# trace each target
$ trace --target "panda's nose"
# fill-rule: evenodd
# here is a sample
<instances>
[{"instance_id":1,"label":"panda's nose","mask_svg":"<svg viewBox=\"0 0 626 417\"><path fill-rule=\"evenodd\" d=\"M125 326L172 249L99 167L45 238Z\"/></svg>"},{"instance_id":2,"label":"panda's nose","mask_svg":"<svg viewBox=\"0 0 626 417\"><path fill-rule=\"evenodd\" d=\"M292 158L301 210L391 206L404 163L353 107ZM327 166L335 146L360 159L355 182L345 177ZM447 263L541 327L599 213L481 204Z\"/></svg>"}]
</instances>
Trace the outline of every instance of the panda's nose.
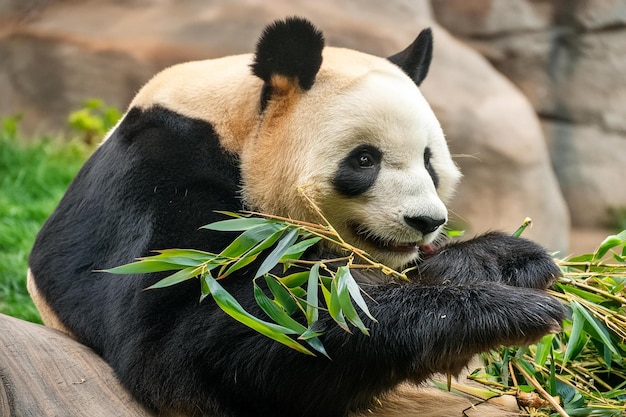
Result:
<instances>
[{"instance_id":1,"label":"panda's nose","mask_svg":"<svg viewBox=\"0 0 626 417\"><path fill-rule=\"evenodd\" d=\"M430 233L434 231L441 225L445 223L445 219L436 219L426 216L421 216L413 217L405 216L404 219L407 224L413 228L419 231L425 235Z\"/></svg>"}]
</instances>

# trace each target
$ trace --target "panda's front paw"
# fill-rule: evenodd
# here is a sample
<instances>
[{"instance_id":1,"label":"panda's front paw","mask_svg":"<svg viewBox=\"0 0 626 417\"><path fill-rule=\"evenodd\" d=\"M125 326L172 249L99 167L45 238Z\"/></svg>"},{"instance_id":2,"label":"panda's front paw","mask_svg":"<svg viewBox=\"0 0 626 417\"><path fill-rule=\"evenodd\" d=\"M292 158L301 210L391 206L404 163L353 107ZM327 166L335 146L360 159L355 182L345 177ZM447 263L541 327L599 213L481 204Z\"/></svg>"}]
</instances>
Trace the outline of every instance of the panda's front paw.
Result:
<instances>
[{"instance_id":1,"label":"panda's front paw","mask_svg":"<svg viewBox=\"0 0 626 417\"><path fill-rule=\"evenodd\" d=\"M466 241L451 244L441 249L437 253L423 261L419 266L417 279L425 283L467 283L485 281L494 281L513 286L541 289L547 289L560 275L560 269L542 246L531 241L496 232L492 232Z\"/></svg>"},{"instance_id":2,"label":"panda's front paw","mask_svg":"<svg viewBox=\"0 0 626 417\"><path fill-rule=\"evenodd\" d=\"M543 247L529 240L498 233L485 234L486 243L494 248L494 254L498 263L502 282L509 285L529 288L548 289L561 274L560 268Z\"/></svg>"}]
</instances>

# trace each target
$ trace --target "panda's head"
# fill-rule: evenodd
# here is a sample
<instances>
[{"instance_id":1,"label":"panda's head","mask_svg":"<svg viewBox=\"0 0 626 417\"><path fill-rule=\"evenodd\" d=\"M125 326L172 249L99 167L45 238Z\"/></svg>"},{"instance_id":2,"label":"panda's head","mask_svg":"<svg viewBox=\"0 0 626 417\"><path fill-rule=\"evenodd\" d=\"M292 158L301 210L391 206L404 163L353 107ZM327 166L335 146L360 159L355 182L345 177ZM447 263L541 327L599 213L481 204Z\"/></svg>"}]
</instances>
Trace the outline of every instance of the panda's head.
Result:
<instances>
[{"instance_id":1,"label":"panda's head","mask_svg":"<svg viewBox=\"0 0 626 417\"><path fill-rule=\"evenodd\" d=\"M259 100L260 116L256 133L245 144L241 153L244 201L252 209L302 220L321 221L309 204L299 193L298 189L304 191L322 211L326 218L346 241L365 250L379 261L393 268L402 268L419 257L420 247L431 243L440 233L448 218L446 205L460 176L450 154L438 121L418 88L428 70L432 52L432 37L429 30L424 30L407 49L387 59L339 48L324 47L323 35L306 20L293 18L271 24L260 38L252 67L253 73L264 81Z\"/></svg>"}]
</instances>

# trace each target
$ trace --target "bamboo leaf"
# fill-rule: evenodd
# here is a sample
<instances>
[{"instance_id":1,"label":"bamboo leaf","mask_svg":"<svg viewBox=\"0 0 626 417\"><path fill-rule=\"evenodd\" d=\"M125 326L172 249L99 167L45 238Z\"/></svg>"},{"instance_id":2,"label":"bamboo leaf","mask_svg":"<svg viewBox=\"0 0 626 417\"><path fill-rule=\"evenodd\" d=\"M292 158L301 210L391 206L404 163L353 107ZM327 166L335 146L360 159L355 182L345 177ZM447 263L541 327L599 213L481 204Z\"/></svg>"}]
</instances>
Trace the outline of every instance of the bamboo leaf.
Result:
<instances>
[{"instance_id":1,"label":"bamboo leaf","mask_svg":"<svg viewBox=\"0 0 626 417\"><path fill-rule=\"evenodd\" d=\"M269 248L274 245L283 234L287 228L281 228L275 232L268 237L263 240L254 247L247 252L245 256L255 255L260 253L264 250Z\"/></svg>"},{"instance_id":2,"label":"bamboo leaf","mask_svg":"<svg viewBox=\"0 0 626 417\"><path fill-rule=\"evenodd\" d=\"M557 283L557 287L561 289L567 293L574 294L588 301L595 303L601 303L607 301L605 297L594 293L577 288L571 285L565 285L561 283Z\"/></svg>"},{"instance_id":3,"label":"bamboo leaf","mask_svg":"<svg viewBox=\"0 0 626 417\"><path fill-rule=\"evenodd\" d=\"M308 275L308 279L306 295L306 313L305 313L308 325L311 326L318 320L319 314L319 302L318 298L319 276L319 272L320 264L316 262L311 269Z\"/></svg>"},{"instance_id":4,"label":"bamboo leaf","mask_svg":"<svg viewBox=\"0 0 626 417\"><path fill-rule=\"evenodd\" d=\"M298 351L310 355L314 355L311 351L307 349L299 343L286 335L289 334L294 334L293 330L273 323L266 322L255 317L246 311L209 273L203 275L209 288L211 294L217 305L226 313L241 323L262 334L274 340Z\"/></svg>"},{"instance_id":5,"label":"bamboo leaf","mask_svg":"<svg viewBox=\"0 0 626 417\"><path fill-rule=\"evenodd\" d=\"M285 230L285 228L281 228L257 244L239 257L237 261L235 262L223 272L220 272L220 277L224 277L248 265L254 261L262 251L270 247L281 237Z\"/></svg>"},{"instance_id":6,"label":"bamboo leaf","mask_svg":"<svg viewBox=\"0 0 626 417\"><path fill-rule=\"evenodd\" d=\"M246 231L259 226L276 223L272 221L264 218L252 217L239 217L239 218L224 220L215 222L201 227L203 229L218 231Z\"/></svg>"},{"instance_id":7,"label":"bamboo leaf","mask_svg":"<svg viewBox=\"0 0 626 417\"><path fill-rule=\"evenodd\" d=\"M536 346L535 359L535 364L540 366L544 366L552 349L552 345L555 335L553 334L549 334L544 336Z\"/></svg>"},{"instance_id":8,"label":"bamboo leaf","mask_svg":"<svg viewBox=\"0 0 626 417\"><path fill-rule=\"evenodd\" d=\"M348 285L347 281L351 275L347 266L343 266L338 269L335 278L337 282L337 295L340 306L345 318L363 333L369 336L369 332L356 311L351 301L350 293L348 289Z\"/></svg>"},{"instance_id":9,"label":"bamboo leaf","mask_svg":"<svg viewBox=\"0 0 626 417\"><path fill-rule=\"evenodd\" d=\"M257 271L254 278L258 278L271 270L275 266L276 266L280 259L283 255L293 244L297 239L298 235L298 230L294 228L295 229L288 230L286 234L279 240L276 246L270 254L266 258Z\"/></svg>"},{"instance_id":10,"label":"bamboo leaf","mask_svg":"<svg viewBox=\"0 0 626 417\"><path fill-rule=\"evenodd\" d=\"M609 236L602 242L596 251L594 255L594 260L599 260L611 249L619 246L626 245L626 230L618 234Z\"/></svg>"},{"instance_id":11,"label":"bamboo leaf","mask_svg":"<svg viewBox=\"0 0 626 417\"><path fill-rule=\"evenodd\" d=\"M156 283L146 288L148 289L155 289L168 287L182 282L196 277L202 272L203 267L188 267L177 272L167 277L160 280Z\"/></svg>"},{"instance_id":12,"label":"bamboo leaf","mask_svg":"<svg viewBox=\"0 0 626 417\"><path fill-rule=\"evenodd\" d=\"M222 251L220 255L230 258L236 258L247 252L258 244L271 236L278 231L286 227L275 223L266 223L247 230L241 234L229 245Z\"/></svg>"},{"instance_id":13,"label":"bamboo leaf","mask_svg":"<svg viewBox=\"0 0 626 417\"><path fill-rule=\"evenodd\" d=\"M205 262L214 259L217 255L213 253L199 250L189 249L166 249L155 251L159 254L150 258L155 259L188 259Z\"/></svg>"},{"instance_id":14,"label":"bamboo leaf","mask_svg":"<svg viewBox=\"0 0 626 417\"><path fill-rule=\"evenodd\" d=\"M278 277L278 280L285 286L289 288L294 288L299 287L305 283L308 279L310 271L303 271L291 274L284 277Z\"/></svg>"},{"instance_id":15,"label":"bamboo leaf","mask_svg":"<svg viewBox=\"0 0 626 417\"><path fill-rule=\"evenodd\" d=\"M563 360L563 364L566 365L570 359L574 359L582 350L587 341L586 339L586 335L583 331L585 318L580 311L578 303L573 300L569 303L572 309L572 327Z\"/></svg>"},{"instance_id":16,"label":"bamboo leaf","mask_svg":"<svg viewBox=\"0 0 626 417\"><path fill-rule=\"evenodd\" d=\"M281 284L279 280L272 276L266 275L265 280L271 292L275 298L274 302L280 306L286 311L288 315L292 315L294 312L298 310L298 306L293 295Z\"/></svg>"},{"instance_id":17,"label":"bamboo leaf","mask_svg":"<svg viewBox=\"0 0 626 417\"><path fill-rule=\"evenodd\" d=\"M591 313L576 301L572 299L572 304L576 304L576 307L585 318L586 323L587 323L592 327L596 334L593 335L596 339L601 340L606 347L610 349L610 351L619 356L619 352L612 342L609 332L603 324L599 322L596 318L591 315Z\"/></svg>"},{"instance_id":18,"label":"bamboo leaf","mask_svg":"<svg viewBox=\"0 0 626 417\"><path fill-rule=\"evenodd\" d=\"M321 341L320 341L318 337L307 337L309 338L304 339L306 343L310 345L313 349L320 353L329 359L331 359Z\"/></svg>"},{"instance_id":19,"label":"bamboo leaf","mask_svg":"<svg viewBox=\"0 0 626 417\"><path fill-rule=\"evenodd\" d=\"M570 258L569 261L570 262L589 262L593 261L594 257L594 254L583 254L578 256Z\"/></svg>"},{"instance_id":20,"label":"bamboo leaf","mask_svg":"<svg viewBox=\"0 0 626 417\"><path fill-rule=\"evenodd\" d=\"M253 285L253 291L256 302L267 315L278 324L287 328L299 335L306 332L307 328L293 319L279 306L266 295L254 280Z\"/></svg>"},{"instance_id":21,"label":"bamboo leaf","mask_svg":"<svg viewBox=\"0 0 626 417\"><path fill-rule=\"evenodd\" d=\"M109 269L102 270L106 272L114 274L140 274L166 271L179 270L184 268L187 266L175 263L160 261L155 261L150 258L146 258L135 262Z\"/></svg>"},{"instance_id":22,"label":"bamboo leaf","mask_svg":"<svg viewBox=\"0 0 626 417\"><path fill-rule=\"evenodd\" d=\"M323 333L316 331L311 327L309 327L305 332L300 335L298 339L302 340L306 340L317 337L321 336Z\"/></svg>"},{"instance_id":23,"label":"bamboo leaf","mask_svg":"<svg viewBox=\"0 0 626 417\"><path fill-rule=\"evenodd\" d=\"M219 277L220 279L225 277L242 268L243 268L256 260L258 256L258 252L257 254L250 255L246 254L242 256L236 261L227 268L225 266L220 270Z\"/></svg>"},{"instance_id":24,"label":"bamboo leaf","mask_svg":"<svg viewBox=\"0 0 626 417\"><path fill-rule=\"evenodd\" d=\"M360 309L366 314L366 316L376 323L377 321L370 312L366 303L362 296L360 287L350 272L349 268L346 268L347 272L344 278L346 282L347 287L352 298Z\"/></svg>"},{"instance_id":25,"label":"bamboo leaf","mask_svg":"<svg viewBox=\"0 0 626 417\"><path fill-rule=\"evenodd\" d=\"M352 333L351 332L345 319L344 313L343 313L338 291L337 280L334 278L331 287L330 297L327 301L327 305L329 313L331 316L339 326L348 332ZM324 287L321 288L324 290Z\"/></svg>"},{"instance_id":26,"label":"bamboo leaf","mask_svg":"<svg viewBox=\"0 0 626 417\"><path fill-rule=\"evenodd\" d=\"M307 249L311 247L320 241L322 237L315 237L303 240L293 245L284 253L279 262L283 263L289 260L299 259Z\"/></svg>"}]
</instances>

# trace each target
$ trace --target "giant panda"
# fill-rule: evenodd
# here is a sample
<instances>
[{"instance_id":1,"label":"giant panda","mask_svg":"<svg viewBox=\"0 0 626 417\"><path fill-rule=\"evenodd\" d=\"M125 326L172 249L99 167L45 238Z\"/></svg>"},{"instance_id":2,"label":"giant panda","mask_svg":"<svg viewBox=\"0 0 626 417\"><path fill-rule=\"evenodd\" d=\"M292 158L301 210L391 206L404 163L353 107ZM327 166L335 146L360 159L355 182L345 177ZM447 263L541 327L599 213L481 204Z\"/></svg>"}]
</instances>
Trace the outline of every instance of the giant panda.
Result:
<instances>
[{"instance_id":1,"label":"giant panda","mask_svg":"<svg viewBox=\"0 0 626 417\"><path fill-rule=\"evenodd\" d=\"M63 331L93 349L111 365L123 385L141 402L160 415L231 417L266 416L286 417L393 416L423 416L417 387L435 373L459 373L475 354L497 346L528 343L559 329L563 308L544 291L560 272L544 249L529 241L494 232L449 245L439 239L448 218L446 206L460 177L437 120L418 88L429 70L432 52L432 33L424 29L409 47L386 59L350 50L324 46L323 34L306 19L293 17L266 26L255 53L181 64L160 72L139 91L124 116L82 168L37 237L29 259L28 287L46 324ZM363 270L354 274L370 296L369 309L378 322L366 321L371 335L344 331L321 315L322 340L330 357L304 355L261 335L230 318L209 298L199 303L200 287L194 279L165 289L144 290L164 276L160 274L117 276L95 271L124 264L162 248L192 248L218 252L232 240L233 235L199 228L224 217L219 211L251 210L303 220L320 220L298 191L302 186L342 237L392 268L412 267L408 283ZM220 282L249 312L262 315L252 296L251 265ZM338 252L336 247L318 246L305 255L312 259ZM440 401L434 415L448 415Z\"/></svg>"}]
</instances>

